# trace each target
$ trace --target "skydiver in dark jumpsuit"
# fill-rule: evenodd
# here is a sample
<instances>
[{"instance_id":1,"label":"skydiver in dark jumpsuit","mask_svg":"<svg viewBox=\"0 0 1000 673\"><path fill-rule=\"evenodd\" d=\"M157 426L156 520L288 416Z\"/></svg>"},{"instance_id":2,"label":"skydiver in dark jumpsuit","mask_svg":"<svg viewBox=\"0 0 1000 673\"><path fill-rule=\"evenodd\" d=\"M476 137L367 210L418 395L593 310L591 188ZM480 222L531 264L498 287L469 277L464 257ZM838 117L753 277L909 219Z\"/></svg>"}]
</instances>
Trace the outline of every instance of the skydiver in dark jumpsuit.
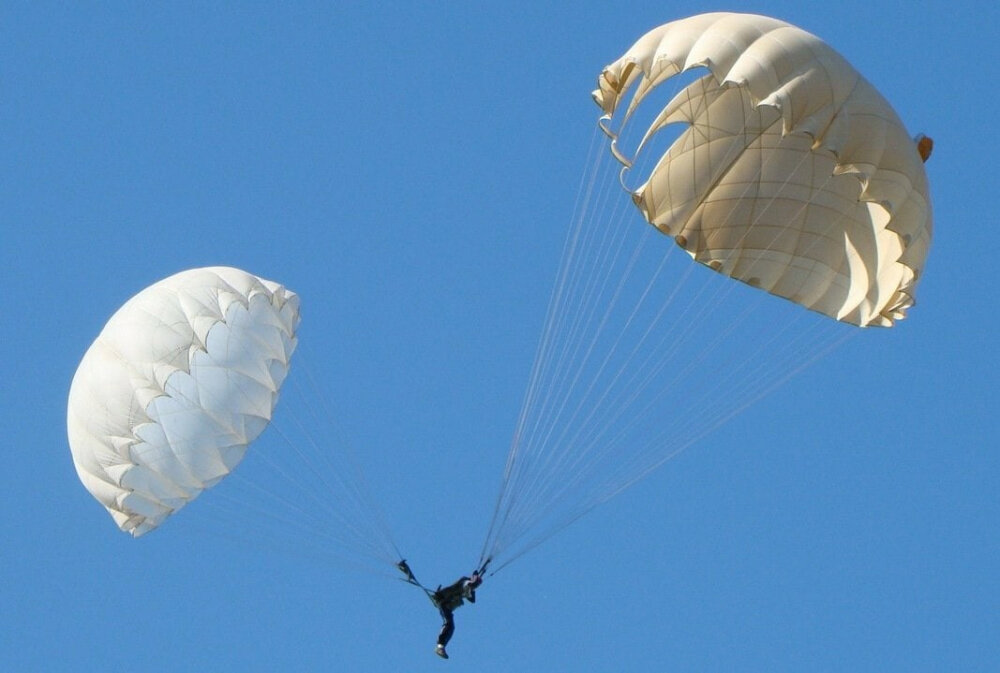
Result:
<instances>
[{"instance_id":1,"label":"skydiver in dark jumpsuit","mask_svg":"<svg viewBox=\"0 0 1000 673\"><path fill-rule=\"evenodd\" d=\"M443 620L442 628L439 634L435 651L438 656L447 659L448 655L445 648L455 630L453 611L464 604L464 602L475 603L476 598L475 590L482 582L481 576L477 573L473 573L472 577L463 576L453 584L443 588L439 585L437 589L431 595L432 602L436 605Z\"/></svg>"},{"instance_id":2,"label":"skydiver in dark jumpsuit","mask_svg":"<svg viewBox=\"0 0 1000 673\"><path fill-rule=\"evenodd\" d=\"M405 560L401 560L396 567L407 576L406 581L424 590L432 602L438 609L443 621L442 627L438 637L435 653L445 659L449 658L445 647L452 637L455 628L453 611L466 602L475 603L476 598L475 591L482 583L482 576L489 561L479 570L473 573L471 577L464 576L452 584L446 587L438 586L436 590L432 591L420 584L416 579Z\"/></svg>"}]
</instances>

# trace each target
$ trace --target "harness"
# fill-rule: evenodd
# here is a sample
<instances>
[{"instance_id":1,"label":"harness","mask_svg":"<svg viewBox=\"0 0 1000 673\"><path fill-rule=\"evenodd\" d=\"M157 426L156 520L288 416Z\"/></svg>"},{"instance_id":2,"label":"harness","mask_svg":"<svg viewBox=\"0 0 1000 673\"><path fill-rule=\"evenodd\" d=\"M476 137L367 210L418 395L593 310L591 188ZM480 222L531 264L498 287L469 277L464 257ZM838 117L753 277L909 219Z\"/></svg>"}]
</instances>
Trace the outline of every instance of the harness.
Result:
<instances>
[{"instance_id":1,"label":"harness","mask_svg":"<svg viewBox=\"0 0 1000 673\"><path fill-rule=\"evenodd\" d=\"M451 611L464 604L464 599L470 597L473 589L469 589L466 583L470 578L464 577L454 584L443 588L439 584L436 590L431 590L418 581L405 559L401 559L395 566L406 576L402 581L422 589L434 605L442 610ZM473 575L481 578L483 577L492 559L487 559Z\"/></svg>"},{"instance_id":2,"label":"harness","mask_svg":"<svg viewBox=\"0 0 1000 673\"><path fill-rule=\"evenodd\" d=\"M464 577L454 584L444 588L439 587L433 594L431 599L440 610L451 612L464 604L464 599L470 595L471 590L468 585L469 578Z\"/></svg>"}]
</instances>

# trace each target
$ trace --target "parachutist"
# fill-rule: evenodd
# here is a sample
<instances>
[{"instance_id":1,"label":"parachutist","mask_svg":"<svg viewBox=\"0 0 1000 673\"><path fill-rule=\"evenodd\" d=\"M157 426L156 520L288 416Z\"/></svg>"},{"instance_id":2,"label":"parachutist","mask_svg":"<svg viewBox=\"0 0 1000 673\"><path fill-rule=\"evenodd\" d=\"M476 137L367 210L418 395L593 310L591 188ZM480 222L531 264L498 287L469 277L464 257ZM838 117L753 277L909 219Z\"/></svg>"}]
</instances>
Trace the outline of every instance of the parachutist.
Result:
<instances>
[{"instance_id":1,"label":"parachutist","mask_svg":"<svg viewBox=\"0 0 1000 673\"><path fill-rule=\"evenodd\" d=\"M482 583L482 577L477 570L471 577L464 576L452 584L443 588L439 585L437 589L430 595L431 600L438 609L443 621L443 625L438 637L435 653L445 659L449 658L445 647L453 635L455 629L453 611L464 604L464 602L475 603L476 598L475 591Z\"/></svg>"},{"instance_id":2,"label":"parachutist","mask_svg":"<svg viewBox=\"0 0 1000 673\"><path fill-rule=\"evenodd\" d=\"M438 586L436 590L431 591L425 587L417 580L405 559L396 562L396 568L406 575L406 582L422 589L438 609L443 621L435 649L436 654L445 659L449 658L446 647L455 630L453 611L466 602L475 603L476 598L475 591L481 584L484 574L492 559L487 559L484 564L469 577L463 576L447 587Z\"/></svg>"}]
</instances>

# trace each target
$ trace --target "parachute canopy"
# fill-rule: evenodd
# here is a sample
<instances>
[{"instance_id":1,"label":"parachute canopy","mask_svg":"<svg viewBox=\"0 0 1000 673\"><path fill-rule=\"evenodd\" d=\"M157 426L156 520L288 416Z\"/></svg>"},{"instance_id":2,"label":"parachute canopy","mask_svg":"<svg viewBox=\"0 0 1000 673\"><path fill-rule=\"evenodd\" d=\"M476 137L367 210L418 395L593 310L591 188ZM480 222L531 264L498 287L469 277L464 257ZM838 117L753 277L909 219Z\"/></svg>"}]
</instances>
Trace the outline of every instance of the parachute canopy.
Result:
<instances>
[{"instance_id":1,"label":"parachute canopy","mask_svg":"<svg viewBox=\"0 0 1000 673\"><path fill-rule=\"evenodd\" d=\"M885 98L840 55L816 37L792 25L768 17L734 13L711 13L675 21L650 31L600 74L594 98L604 111L601 126L612 138L612 152L628 169L651 140L670 123L688 124L631 196L646 219L700 262L719 272L836 319L861 326L892 326L912 305L931 239L931 213L926 176L917 146ZM696 68L706 68L708 73L679 92L662 108L630 157L617 145L620 134L643 100L675 75ZM615 114L627 92L635 88L625 111Z\"/></svg>"},{"instance_id":2,"label":"parachute canopy","mask_svg":"<svg viewBox=\"0 0 1000 673\"><path fill-rule=\"evenodd\" d=\"M296 344L299 309L298 297L280 285L234 268L216 267L187 270L154 284L133 297L114 314L84 356L71 383L67 416L68 438L76 470L84 486L106 508L121 529L137 537L160 525L167 517L227 475L242 460L248 444L258 437L270 420Z\"/></svg>"}]
</instances>

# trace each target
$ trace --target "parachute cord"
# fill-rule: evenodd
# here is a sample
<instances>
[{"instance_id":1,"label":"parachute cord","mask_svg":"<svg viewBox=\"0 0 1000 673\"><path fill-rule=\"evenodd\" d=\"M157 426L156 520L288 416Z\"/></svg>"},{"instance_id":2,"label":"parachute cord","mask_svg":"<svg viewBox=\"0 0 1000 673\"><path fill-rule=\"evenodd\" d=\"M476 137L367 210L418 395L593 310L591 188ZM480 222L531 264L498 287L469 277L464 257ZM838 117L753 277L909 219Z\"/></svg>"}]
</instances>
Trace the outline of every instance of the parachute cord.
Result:
<instances>
[{"instance_id":1,"label":"parachute cord","mask_svg":"<svg viewBox=\"0 0 1000 673\"><path fill-rule=\"evenodd\" d=\"M716 430L782 386L790 380L838 348L844 343L855 336L857 332L845 332L839 338L796 366L752 396L746 398L745 402L721 416L703 431L693 436L682 445L644 468L643 470L608 491L599 501L594 503L590 508L609 500L643 479L665 463L699 442Z\"/></svg>"},{"instance_id":2,"label":"parachute cord","mask_svg":"<svg viewBox=\"0 0 1000 673\"><path fill-rule=\"evenodd\" d=\"M343 455L350 463L351 470L338 470L328 461L332 453L321 449L314 435L299 416L283 407L281 413L304 438L305 445L312 448L307 452L276 422L269 424L298 460L280 460L270 452L263 438L249 451L250 463L260 462L268 467L268 478L298 497L294 500L283 495L279 487L268 487L265 482L248 477L248 468L245 464L230 474L230 478L216 488L209 506L221 511L219 506L224 499L236 506L231 513L232 518L243 518L245 528L260 528L267 520L281 524L284 538L293 528L302 531L284 549L298 552L322 539L330 543L341 553L323 550L317 556L341 558L349 549L384 563L393 564L401 555L371 495L362 471L342 433L340 443L344 448ZM298 392L307 415L315 424L321 420L308 395L299 388L295 371L303 371L315 391L311 398L326 402L310 372L310 367L305 364L294 369L291 376L292 388ZM236 483L254 491L254 496L242 503L230 492ZM231 373L229 380L232 391L242 396L244 402L252 402L239 381L239 375ZM322 488L321 492L305 479L306 472L294 473L299 467L306 467ZM198 395L204 400L218 400L209 389L198 389ZM196 401L178 389L174 394L192 404ZM255 513L257 523L251 524L245 515L251 511ZM211 404L202 404L205 413L212 417ZM262 495L275 507L264 507L260 500ZM328 411L324 418L330 423L336 418ZM332 500L339 500L345 507L332 507ZM256 536L249 536L254 543L264 543ZM366 531L378 532L374 540ZM305 358L300 352L296 359L300 361ZM236 346L229 342L226 351ZM335 479L337 483L331 483L327 477Z\"/></svg>"},{"instance_id":3,"label":"parachute cord","mask_svg":"<svg viewBox=\"0 0 1000 673\"><path fill-rule=\"evenodd\" d=\"M574 283L578 289L562 292L563 300L550 308L550 315L559 314L568 315L570 306L591 306L591 310L577 310L572 312L574 319L568 323L561 317L550 320L550 324L568 326L559 330L579 335L587 334L586 328L589 322L595 322L597 303L604 291L599 288L608 284L610 270L614 265L606 261L603 257L592 259L589 263L601 271L597 274L585 274L584 270L590 267L580 263L586 260L564 260L564 264L572 263L577 265ZM566 387L567 374L557 374L561 370L567 370L568 360L579 359L579 353L584 350L579 338L563 339L564 346L553 367L546 365L547 394L540 404L526 405L525 409L531 409L536 419L532 434L540 432L537 422L544 418L552 418L556 412L550 407L557 401L563 406L565 401L555 400L553 394L561 386ZM517 503L522 499L519 495L527 486L517 484L529 474L533 480L540 474L545 474L544 464L551 462L551 456L534 449L526 455L532 459L518 464L517 480L511 480L507 493L505 521L516 511ZM609 250L609 232L617 230L620 241L614 245L620 250L615 256L620 256L622 243L629 231L623 226L604 228L605 235L597 246L598 250ZM518 446L530 446L536 442L522 432L517 436ZM606 184L603 193L597 201L598 205L605 202L614 185ZM591 167L597 173L604 158L603 154ZM540 454L543 458L543 466L534 466L534 460ZM581 216L577 221L577 226L581 228L587 219ZM580 277L587 277L590 281L581 286L578 281ZM619 216L622 221L627 211L622 207ZM588 245L593 249L596 239L591 238ZM575 303L567 305L567 301L575 298ZM574 349L570 345L574 343L578 344ZM592 282L596 278L601 282Z\"/></svg>"},{"instance_id":4,"label":"parachute cord","mask_svg":"<svg viewBox=\"0 0 1000 673\"><path fill-rule=\"evenodd\" d=\"M308 486L302 475L291 474L266 452L261 452L261 458L268 462L272 470L280 473L296 492L304 494L314 502L325 515L321 525L351 533L358 547L367 548L377 558L391 563L392 556L372 540L367 532L371 528L364 501L348 473L324 466L329 465L321 448L307 427L297 415L289 415L289 419L304 436L306 445L310 447L309 452L304 451L301 443L293 440L279 425L275 425L275 430L298 459L297 465L307 468L318 481L322 491L318 492ZM345 507L333 507L332 502L346 496L348 500L340 502ZM304 396L302 402L310 413L314 411ZM333 478L337 483L331 483L328 477ZM352 505L353 509L346 506Z\"/></svg>"},{"instance_id":5,"label":"parachute cord","mask_svg":"<svg viewBox=\"0 0 1000 673\"><path fill-rule=\"evenodd\" d=\"M522 408L522 419L515 434L514 446L509 458L516 458L527 439L524 432L528 410L539 407L533 406L537 388L543 369L542 363L551 360L546 354L546 350L541 349L536 359L535 373L532 378L529 388L530 393L526 395L525 402ZM545 340L550 341L558 326L562 324L563 318L556 317L561 314L565 316L569 312L565 301L567 297L566 288L567 270L576 262L575 258L564 254L563 265L564 272L561 276L564 280L559 284L556 294L562 301L550 303L549 316L545 333ZM576 225L571 230L570 235L575 242L581 239L580 231L587 220L588 211L587 204L592 201L593 183L605 157L603 153L598 155L598 160L587 162L591 164L590 172L591 178L587 190L587 203L582 207L577 207L578 215L575 219ZM498 502L502 504L506 493L508 497L508 517L512 511L516 511L515 506L518 501L518 496L513 493L520 492L520 487L514 488L515 480L511 479L504 484L508 488L503 489ZM575 318L569 333L580 333L582 329L582 324L589 322L589 318L585 319L580 317L589 315L582 311L574 311ZM584 291L582 305L597 306L595 297L599 294L593 289L600 286L596 283L590 283L592 289ZM547 472L543 463L540 470L530 470L531 464L521 464L521 475L534 471L536 477ZM601 197L596 201L597 205L607 202L608 196L615 185L608 182ZM544 410L551 402L545 402L542 407L542 411L535 415L540 419L546 417L551 418L558 415ZM612 265L605 263L594 262L595 267L601 269L606 279ZM555 370L566 369L561 363L570 352L565 345L563 354L556 363ZM561 384L553 385L551 380L560 381L549 374L549 395L559 388ZM596 248L607 250L607 233L615 228L606 227L604 241ZM628 228L620 225L617 229L623 237L628 233ZM600 323L606 323L611 309L607 308ZM585 267L578 265L576 271L577 276L584 275L582 271ZM624 223L626 208L622 208L619 219ZM553 454L544 454L546 463L553 460ZM487 540L492 539L493 526ZM569 339L566 343L573 343L577 339ZM565 406L566 399L562 399L561 405ZM599 274L589 278L600 278ZM581 305L581 300L577 300L577 305ZM605 218L593 218L592 221ZM550 433L553 425L550 421ZM542 453L533 450L533 454ZM600 284L607 284L607 279ZM484 548L483 557L487 556ZM573 358L580 359L575 354ZM591 156L594 154L592 146ZM593 350L592 346L586 350ZM577 367L578 373L581 368Z\"/></svg>"},{"instance_id":6,"label":"parachute cord","mask_svg":"<svg viewBox=\"0 0 1000 673\"><path fill-rule=\"evenodd\" d=\"M581 265L575 261L587 239L582 238L589 207L594 201L593 194L596 179L605 160L598 133L596 128L592 135L586 170L582 173L572 225L568 230L562 258L561 269L550 300L546 325L543 330L517 427L514 434L505 471L493 516L480 557L480 562L492 556L489 550L497 529L503 527L506 516L500 516L507 500L507 515L512 502L516 502L518 490L515 485L529 470L531 457L526 455L527 464L521 459L522 447L526 446L526 427L529 411L538 408L538 389L541 381L553 375L545 373L553 362L557 364L567 357L565 349L556 361L552 356L553 338L561 329L568 311L559 307L566 305L568 288L578 284ZM607 188L604 197L596 200L597 205L606 200ZM544 409L550 402L548 398L540 403ZM575 324L581 320L577 314ZM576 275L570 276L572 270Z\"/></svg>"},{"instance_id":7,"label":"parachute cord","mask_svg":"<svg viewBox=\"0 0 1000 673\"><path fill-rule=\"evenodd\" d=\"M245 520L248 513L254 515L253 523L247 522L246 527L260 532L268 521L281 524L281 531L271 531L287 539L289 551L296 551L301 547L325 542L331 545L330 553L337 557L359 553L383 564L392 562L384 548L374 543L367 533L368 528L359 523L365 520L343 502L344 507L332 507L332 503L343 497L346 492L328 483L318 468L311 468L324 485L322 496L304 480L303 476L290 473L283 461L275 459L264 445L251 458L267 468L268 482L263 482L258 478L246 476L244 468L233 472L229 481L248 490L247 498L238 499L228 490L222 490L214 500L225 501L235 506L240 518ZM300 457L299 465L308 465L308 458L304 457L299 446L278 424L273 430L291 450ZM296 500L283 496L284 491L305 498ZM270 488L264 483L272 483Z\"/></svg>"},{"instance_id":8,"label":"parachute cord","mask_svg":"<svg viewBox=\"0 0 1000 673\"><path fill-rule=\"evenodd\" d=\"M680 448L667 455L661 460L654 461L634 477L626 480L621 486L611 489L599 502L605 501L616 495L641 479L664 462L677 455L691 444L695 443L725 423L733 417L786 382L807 367L833 350L857 332L851 330L830 346L815 352L812 357L804 361L798 366L788 371L773 383L754 396L748 398L748 402L727 413L718 415L718 420L705 431L695 436ZM770 203L775 199L775 195L755 219L754 223L760 220ZM831 174L816 190L822 190L832 176ZM773 237L766 249L770 249L776 241ZM712 392L710 389L703 397L710 397ZM708 350L698 357L702 358L708 355ZM683 378L685 372L681 371L677 378ZM788 326L787 324L778 331L784 331ZM760 295L758 302L763 299L765 295ZM777 340L777 336L772 336L771 341ZM761 351L764 347L759 347L757 353ZM803 205L799 213L807 206ZM646 407L652 407L652 403ZM751 360L756 356L751 356ZM688 369L692 368L689 364ZM665 431L664 436L668 435Z\"/></svg>"},{"instance_id":9,"label":"parachute cord","mask_svg":"<svg viewBox=\"0 0 1000 673\"><path fill-rule=\"evenodd\" d=\"M334 543L334 548L364 550L350 542L347 538L331 535L337 530L316 513L325 511L341 522L346 521L334 510L330 510L325 502L270 457L264 445L259 443L250 453L250 463L261 461L268 466L268 476L272 480L276 477L295 487L291 490L316 506L316 512L310 511L299 503L283 496L278 489L266 487L261 481L247 477L248 461L232 472L222 484L215 486L212 498L200 499L197 508L213 510L217 513L210 528L212 536L220 535L247 542L252 546L275 549L316 560L353 561L349 557L334 553L327 547L315 548L316 541L323 540ZM253 493L244 499L237 498L233 491L239 485L251 489ZM280 529L263 536L267 523L279 523ZM273 429L294 449L298 449L277 426L272 424ZM203 399L213 399L210 391L199 391ZM282 544L273 539L274 534L291 542ZM177 396L192 402L190 397L176 390ZM243 536L235 533L237 525L244 530ZM376 553L371 558L380 559L384 556ZM247 517L248 512L253 515L253 520ZM291 535L296 530L303 534ZM199 528L195 518L194 529ZM229 508L224 507L222 503L229 503Z\"/></svg>"},{"instance_id":10,"label":"parachute cord","mask_svg":"<svg viewBox=\"0 0 1000 673\"><path fill-rule=\"evenodd\" d=\"M845 332L838 340L817 352L811 357L769 384L756 394L746 398L742 404L717 417L715 421L687 439L670 452L655 459L636 471L635 468L623 471L628 472L628 477L620 482L610 486L583 499L570 511L539 532L535 537L519 547L515 553L505 556L503 561L494 571L498 572L564 529L568 527L600 505L605 503L645 478L660 467L702 440L723 425L784 384L796 375L827 355L849 339L855 336L857 332ZM651 446L662 447L666 440L650 442ZM510 542L520 537L519 533ZM671 434L665 431L663 435ZM497 547L501 552L503 547Z\"/></svg>"},{"instance_id":11,"label":"parachute cord","mask_svg":"<svg viewBox=\"0 0 1000 673\"><path fill-rule=\"evenodd\" d=\"M526 427L529 411L538 407L537 396L540 382L553 375L545 373L553 362L557 364L566 356L565 352L555 361L552 356L553 338L562 329L567 311L559 308L566 303L569 288L578 284L581 265L576 260L582 251L581 246L587 247L584 232L589 207L594 201L593 194L596 180L604 160L601 138L596 127L593 131L585 169L582 173L571 225L568 229L560 269L549 303L548 316L540 340L517 426L513 438L493 517L480 556L480 563L496 555L497 531L503 528L513 502L517 500L517 482L529 471L531 456L521 457L526 438ZM542 408L548 406L549 401L542 401ZM596 204L602 203L603 199L597 199Z\"/></svg>"},{"instance_id":12,"label":"parachute cord","mask_svg":"<svg viewBox=\"0 0 1000 673\"><path fill-rule=\"evenodd\" d=\"M557 327L563 332L562 358L554 363L539 361L556 351L540 349L512 445L503 486L481 557L499 558L495 573L552 535L638 481L794 377L856 333L852 331L826 346L804 339L798 353L782 371L768 372L757 356L780 337L777 333L762 341L753 355L726 374L720 368L712 386L694 399L704 401L682 426L672 425L633 453L633 459L602 487L592 491L510 555L504 551L530 531L605 461L635 428L640 419L662 403L675 384L703 366L735 329L757 312L754 306L744 308L736 319L702 345L701 352L684 360L684 366L651 397L644 393L697 332L710 307L718 307L740 287L731 281L716 284L709 301L689 303L644 358L635 359L668 308L662 307L616 372L610 373L600 395L595 387L618 350L619 343L656 283L657 270L593 375L583 386L584 393L570 406L566 406L593 354L594 331L586 342L579 341L583 327L591 323L595 301L605 293L591 289L573 297L560 285L560 302L550 305L544 339L554 340ZM741 238L737 249L790 183L787 177L756 214ZM724 406L707 401L728 382L738 391L737 404ZM588 276L585 268L570 272L565 266L588 258L584 253L563 261L562 279ZM762 134L748 136L728 150L737 153L762 140ZM584 226L582 214L572 234L580 243L599 240L578 230ZM526 429L544 420L548 429L527 437ZM602 333L613 305L596 321L598 334ZM575 372L553 375L564 368L563 359L571 354L566 363L575 362ZM564 322L571 297L576 317L569 323ZM538 406L539 399L552 400L559 390L559 404ZM757 179L748 180L742 190L744 196L755 187ZM757 170L758 180L771 158L767 157ZM774 235L763 249L769 252L778 240ZM589 279L609 278L603 268ZM832 174L819 186L811 185L812 190L823 191ZM544 379L547 393L540 399L538 390ZM695 296L709 290L711 283L704 283ZM641 410L631 411L641 398L645 402ZM793 170L795 174L807 158L803 156ZM625 276L630 275L634 264L627 262ZM685 279L697 265L687 265ZM669 296L679 291L683 282L676 285ZM612 305L619 291L611 289ZM760 292L755 305L767 298ZM589 404L589 411L581 417L585 404ZM632 418L620 425L627 412ZM803 204L793 220L808 206ZM599 245L608 246L607 235ZM685 316L694 309L692 320Z\"/></svg>"},{"instance_id":13,"label":"parachute cord","mask_svg":"<svg viewBox=\"0 0 1000 673\"><path fill-rule=\"evenodd\" d=\"M321 389L311 372L309 365L303 367L314 394L313 398L318 399L325 419L332 424L339 438L339 443L343 448L343 454L349 464L354 476L353 483L349 484L349 490L367 516L365 517L379 535L385 553L384 558L394 565L396 560L403 557L395 541L384 513L374 497L370 486L352 443L348 439L336 415L329 407L329 398ZM324 455L310 435L310 441L320 456ZM318 420L316 413L309 405L314 419Z\"/></svg>"},{"instance_id":14,"label":"parachute cord","mask_svg":"<svg viewBox=\"0 0 1000 673\"><path fill-rule=\"evenodd\" d=\"M577 295L584 297L582 305L596 308L599 287L608 283L609 268L613 266L602 259L591 260L591 264L602 271L598 274L585 275L585 258L576 259L587 249L609 250L611 227L605 228L603 238L597 243L593 236L593 226L590 234L581 235L584 224L599 218L587 218L589 205L595 201L592 195L594 182L606 157L600 153L596 160L591 162L587 199L574 221L575 225L568 234L574 242L573 255L564 255L562 266L564 270L573 268L574 275L563 274L555 295L559 300L550 304L549 317L543 343L551 343L553 336L568 329L570 333L585 334L584 326L597 314L585 311L569 311L569 307L581 305L580 299L568 304ZM539 431L538 421L555 413L549 408L558 401L552 395L563 383L553 386L552 381L565 381L559 371L566 370L567 359L578 358L570 348L574 342L579 343L579 339L563 340L563 347L559 353L541 349L536 360L539 365L529 387L530 393L526 395L522 416L531 410L536 419L533 429L527 435L523 422L515 437L516 445L509 458L516 459L521 453L521 448L536 443L530 437ZM499 501L505 510L504 516L496 521L501 530L516 506L525 487L519 483L530 474L532 478L546 471L533 463L541 452L532 449L521 461L509 460L510 476L500 494ZM597 205L606 204L613 185L605 184L603 194L595 200ZM539 400L535 392L541 379L548 381L546 396ZM617 230L622 241L627 233L627 229L621 225ZM542 453L543 461L548 462L550 458ZM581 278L587 278L586 283L581 284ZM622 216L627 212L624 208L620 211ZM573 316L567 323L567 316ZM615 245L620 249L620 242Z\"/></svg>"},{"instance_id":15,"label":"parachute cord","mask_svg":"<svg viewBox=\"0 0 1000 673\"><path fill-rule=\"evenodd\" d=\"M546 322L541 335L518 420L514 432L494 509L477 565L482 567L491 560L493 555L488 549L501 522L501 509L515 475L515 470L521 459L520 454L528 412L533 406L542 376L543 365L548 361L547 355L552 347L551 339L556 331L555 324L559 311L555 308L562 303L568 275L574 266L572 262L576 255L587 211L603 158L603 149L599 129L594 127L585 164L591 168L582 172L572 212L571 224L568 228L562 254L562 262L550 296Z\"/></svg>"}]
</instances>

